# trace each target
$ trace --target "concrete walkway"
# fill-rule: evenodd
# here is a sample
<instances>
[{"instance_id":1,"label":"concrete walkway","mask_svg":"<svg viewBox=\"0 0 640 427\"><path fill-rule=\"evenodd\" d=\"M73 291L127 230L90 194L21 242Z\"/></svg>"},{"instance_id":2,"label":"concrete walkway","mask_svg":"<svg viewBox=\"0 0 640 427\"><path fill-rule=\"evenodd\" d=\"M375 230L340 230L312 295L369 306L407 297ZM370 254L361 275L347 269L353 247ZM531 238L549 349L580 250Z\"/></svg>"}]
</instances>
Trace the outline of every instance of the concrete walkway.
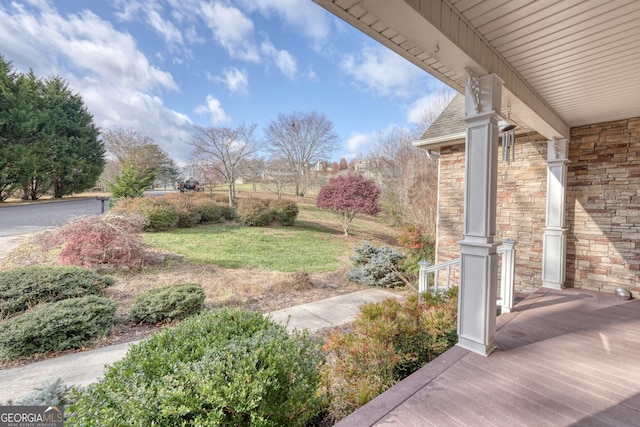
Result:
<instances>
[{"instance_id":1,"label":"concrete walkway","mask_svg":"<svg viewBox=\"0 0 640 427\"><path fill-rule=\"evenodd\" d=\"M32 393L34 389L53 382L60 377L68 385L86 386L96 381L102 376L106 366L124 357L131 343L126 343L62 356L30 364L22 367L0 370L0 405L10 400L17 402ZM312 332L325 328L339 326L354 320L358 314L360 305L369 302L378 302L390 297L398 297L394 293L372 288L315 302L292 307L270 313L273 320L282 324L288 323L288 329L306 329Z\"/></svg>"}]
</instances>

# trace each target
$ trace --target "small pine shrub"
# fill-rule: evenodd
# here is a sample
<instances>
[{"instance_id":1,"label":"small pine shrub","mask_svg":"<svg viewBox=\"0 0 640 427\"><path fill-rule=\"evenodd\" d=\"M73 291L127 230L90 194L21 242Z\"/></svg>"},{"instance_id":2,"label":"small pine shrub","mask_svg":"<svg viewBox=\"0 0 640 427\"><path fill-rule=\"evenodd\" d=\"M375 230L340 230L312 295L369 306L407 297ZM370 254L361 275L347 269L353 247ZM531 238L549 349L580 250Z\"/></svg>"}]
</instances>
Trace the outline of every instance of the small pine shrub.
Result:
<instances>
[{"instance_id":1,"label":"small pine shrub","mask_svg":"<svg viewBox=\"0 0 640 427\"><path fill-rule=\"evenodd\" d=\"M377 248L366 241L362 241L360 246L354 247L357 255L350 258L353 264L346 276L348 280L370 286L389 287L403 286L405 284L402 279L404 272L404 268L402 264L405 256L399 252L389 247L385 246Z\"/></svg>"},{"instance_id":2,"label":"small pine shrub","mask_svg":"<svg viewBox=\"0 0 640 427\"><path fill-rule=\"evenodd\" d=\"M51 383L44 384L43 386L37 388L29 395L17 403L18 405L27 406L67 406L76 400L78 396L78 389L67 385L59 378Z\"/></svg>"},{"instance_id":3,"label":"small pine shrub","mask_svg":"<svg viewBox=\"0 0 640 427\"><path fill-rule=\"evenodd\" d=\"M299 212L299 209L296 203L292 201L280 199L281 200L272 200L268 203L274 217L279 221L282 226L292 226L296 219Z\"/></svg>"},{"instance_id":4,"label":"small pine shrub","mask_svg":"<svg viewBox=\"0 0 640 427\"><path fill-rule=\"evenodd\" d=\"M129 318L134 323L147 323L152 324L168 320L179 320L201 311L204 307L204 303L205 295L202 286L198 284L178 284L157 289L153 289L137 297L133 304Z\"/></svg>"},{"instance_id":5,"label":"small pine shrub","mask_svg":"<svg viewBox=\"0 0 640 427\"><path fill-rule=\"evenodd\" d=\"M273 214L267 201L255 198L249 198L240 200L237 209L237 213L239 221L242 225L249 226L267 226L273 219Z\"/></svg>"},{"instance_id":6,"label":"small pine shrub","mask_svg":"<svg viewBox=\"0 0 640 427\"><path fill-rule=\"evenodd\" d=\"M110 264L120 267L137 268L143 264L146 248L141 236L144 218L138 215L110 213L102 216L89 216L74 220L48 234L43 238L41 247L46 251L56 247L61 247L59 258L63 265L73 265L93 268L103 264Z\"/></svg>"},{"instance_id":7,"label":"small pine shrub","mask_svg":"<svg viewBox=\"0 0 640 427\"><path fill-rule=\"evenodd\" d=\"M91 343L97 338L104 335L113 324L116 307L116 303L105 298L96 296L67 299L51 303L40 304L33 309L0 323L0 359L11 360L23 357L81 347Z\"/></svg>"},{"instance_id":8,"label":"small pine shrub","mask_svg":"<svg viewBox=\"0 0 640 427\"><path fill-rule=\"evenodd\" d=\"M76 267L27 267L22 269L9 270L0 272L0 319L21 313L41 303L91 295L101 295L104 288L113 284L115 279L100 275L90 270Z\"/></svg>"},{"instance_id":9,"label":"small pine shrub","mask_svg":"<svg viewBox=\"0 0 640 427\"><path fill-rule=\"evenodd\" d=\"M111 212L118 213L138 214L144 217L144 231L160 231L172 229L178 225L179 215L177 208L162 198L158 197L150 198L140 197L131 199L121 199L112 207Z\"/></svg>"},{"instance_id":10,"label":"small pine shrub","mask_svg":"<svg viewBox=\"0 0 640 427\"><path fill-rule=\"evenodd\" d=\"M324 369L323 380L330 399L329 417L337 421L352 412L432 360L457 343L457 289L453 288L444 295L426 296L422 299L415 295L402 302L395 299L387 299L380 303L363 305L359 316L354 323L352 332L343 333L337 330L328 336L324 349L328 354L328 362Z\"/></svg>"},{"instance_id":11,"label":"small pine shrub","mask_svg":"<svg viewBox=\"0 0 640 427\"><path fill-rule=\"evenodd\" d=\"M290 335L285 328L256 312L225 308L214 312L207 312L187 319L174 328L167 328L131 348L125 358L110 366L101 381L90 386L78 401L67 408L69 419L66 426L120 426L125 419L128 425L171 427L183 425L214 426L304 426L324 408L325 398L320 392L322 353L314 342L305 334L296 332Z\"/></svg>"}]
</instances>

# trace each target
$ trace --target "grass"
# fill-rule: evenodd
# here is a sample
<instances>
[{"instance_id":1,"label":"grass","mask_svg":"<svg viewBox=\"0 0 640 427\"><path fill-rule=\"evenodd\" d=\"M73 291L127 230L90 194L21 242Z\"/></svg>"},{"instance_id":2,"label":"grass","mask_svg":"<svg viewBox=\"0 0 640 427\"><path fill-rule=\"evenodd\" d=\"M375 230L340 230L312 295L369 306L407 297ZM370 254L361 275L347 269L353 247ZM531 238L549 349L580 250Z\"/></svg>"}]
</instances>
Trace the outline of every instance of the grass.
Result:
<instances>
[{"instance_id":1,"label":"grass","mask_svg":"<svg viewBox=\"0 0 640 427\"><path fill-rule=\"evenodd\" d=\"M302 270L309 272L319 272L335 270L344 264L344 257L351 249L349 245L338 241L328 232L316 231L299 227L275 227L271 228L228 226L217 226L213 225L187 229L180 229L162 233L145 235L145 241L154 246L175 253L182 254L196 264L212 264L224 268L258 268L283 272L290 272Z\"/></svg>"}]
</instances>

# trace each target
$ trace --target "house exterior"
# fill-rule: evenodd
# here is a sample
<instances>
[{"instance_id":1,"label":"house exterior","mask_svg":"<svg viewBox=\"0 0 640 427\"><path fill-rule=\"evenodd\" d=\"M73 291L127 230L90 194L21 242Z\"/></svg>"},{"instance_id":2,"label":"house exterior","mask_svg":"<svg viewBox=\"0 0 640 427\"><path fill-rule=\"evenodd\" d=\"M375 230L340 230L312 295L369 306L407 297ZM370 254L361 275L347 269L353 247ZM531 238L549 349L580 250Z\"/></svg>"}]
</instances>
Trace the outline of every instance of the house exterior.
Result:
<instances>
[{"instance_id":1,"label":"house exterior","mask_svg":"<svg viewBox=\"0 0 640 427\"><path fill-rule=\"evenodd\" d=\"M458 106L463 125L426 137L419 145L440 152L440 188L438 261L460 256L459 347L487 356L493 351L496 327L495 308L498 268L497 248L503 238L517 239L516 284L522 291L543 287L560 290L570 285L609 292L621 285L637 295L637 281L640 274L640 152L640 73L636 72L640 61L640 2L587 0L582 2L508 0L315 0L317 3L464 95ZM518 124L515 161L508 166L499 160L500 124L506 120Z\"/></svg>"}]
</instances>

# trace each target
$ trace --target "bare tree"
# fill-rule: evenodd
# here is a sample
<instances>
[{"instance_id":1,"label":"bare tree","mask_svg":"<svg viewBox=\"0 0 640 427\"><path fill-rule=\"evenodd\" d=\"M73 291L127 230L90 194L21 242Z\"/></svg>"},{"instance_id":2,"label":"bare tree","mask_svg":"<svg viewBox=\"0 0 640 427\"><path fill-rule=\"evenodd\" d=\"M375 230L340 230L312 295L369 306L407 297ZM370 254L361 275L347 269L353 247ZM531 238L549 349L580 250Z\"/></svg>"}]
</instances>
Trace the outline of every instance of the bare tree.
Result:
<instances>
[{"instance_id":1,"label":"bare tree","mask_svg":"<svg viewBox=\"0 0 640 427\"><path fill-rule=\"evenodd\" d=\"M269 150L272 156L284 160L296 174L296 195L300 195L300 187L305 177L309 172L309 165L330 157L330 155L337 147L339 140L338 134L334 131L332 122L323 114L311 110L311 112L295 112L289 115L281 114L267 125L265 132L266 140L269 144Z\"/></svg>"},{"instance_id":2,"label":"bare tree","mask_svg":"<svg viewBox=\"0 0 640 427\"><path fill-rule=\"evenodd\" d=\"M433 236L435 232L435 217L437 198L437 161L428 156L426 151L414 147L411 143L413 139L412 133L408 129L398 128L386 134L379 134L375 150L369 158L365 159L368 167L361 173L375 179L381 190L380 204L388 219L397 224L410 224L422 227Z\"/></svg>"},{"instance_id":3,"label":"bare tree","mask_svg":"<svg viewBox=\"0 0 640 427\"><path fill-rule=\"evenodd\" d=\"M240 172L243 178L245 178L252 183L253 192L257 192L257 183L261 181L265 171L266 163L264 158L256 156L248 158L242 160L239 165Z\"/></svg>"},{"instance_id":4,"label":"bare tree","mask_svg":"<svg viewBox=\"0 0 640 427\"><path fill-rule=\"evenodd\" d=\"M421 113L420 120L415 124L414 135L415 139L419 139L423 133L427 130L449 104L456 94L454 90L448 87L443 87Z\"/></svg>"},{"instance_id":5,"label":"bare tree","mask_svg":"<svg viewBox=\"0 0 640 427\"><path fill-rule=\"evenodd\" d=\"M103 131L102 138L108 154L115 165L109 170L105 169L105 171L110 177L104 175L100 179L106 183L111 183L113 177L120 174L124 165L131 164L139 176L157 178L176 167L174 163L167 153L151 138L142 134L136 130L130 129L115 128Z\"/></svg>"},{"instance_id":6,"label":"bare tree","mask_svg":"<svg viewBox=\"0 0 640 427\"><path fill-rule=\"evenodd\" d=\"M235 195L235 182L239 175L239 165L242 160L253 155L262 148L262 142L254 136L255 124L246 125L242 124L234 128L222 127L207 127L196 126L196 130L190 143L196 148L194 155L223 177L228 185L229 206L233 208L233 199Z\"/></svg>"},{"instance_id":7,"label":"bare tree","mask_svg":"<svg viewBox=\"0 0 640 427\"><path fill-rule=\"evenodd\" d=\"M275 158L268 161L264 170L263 185L262 187L266 190L276 194L278 199L281 199L283 193L285 188L290 185L295 185L297 176L295 172L287 161L279 158Z\"/></svg>"}]
</instances>

